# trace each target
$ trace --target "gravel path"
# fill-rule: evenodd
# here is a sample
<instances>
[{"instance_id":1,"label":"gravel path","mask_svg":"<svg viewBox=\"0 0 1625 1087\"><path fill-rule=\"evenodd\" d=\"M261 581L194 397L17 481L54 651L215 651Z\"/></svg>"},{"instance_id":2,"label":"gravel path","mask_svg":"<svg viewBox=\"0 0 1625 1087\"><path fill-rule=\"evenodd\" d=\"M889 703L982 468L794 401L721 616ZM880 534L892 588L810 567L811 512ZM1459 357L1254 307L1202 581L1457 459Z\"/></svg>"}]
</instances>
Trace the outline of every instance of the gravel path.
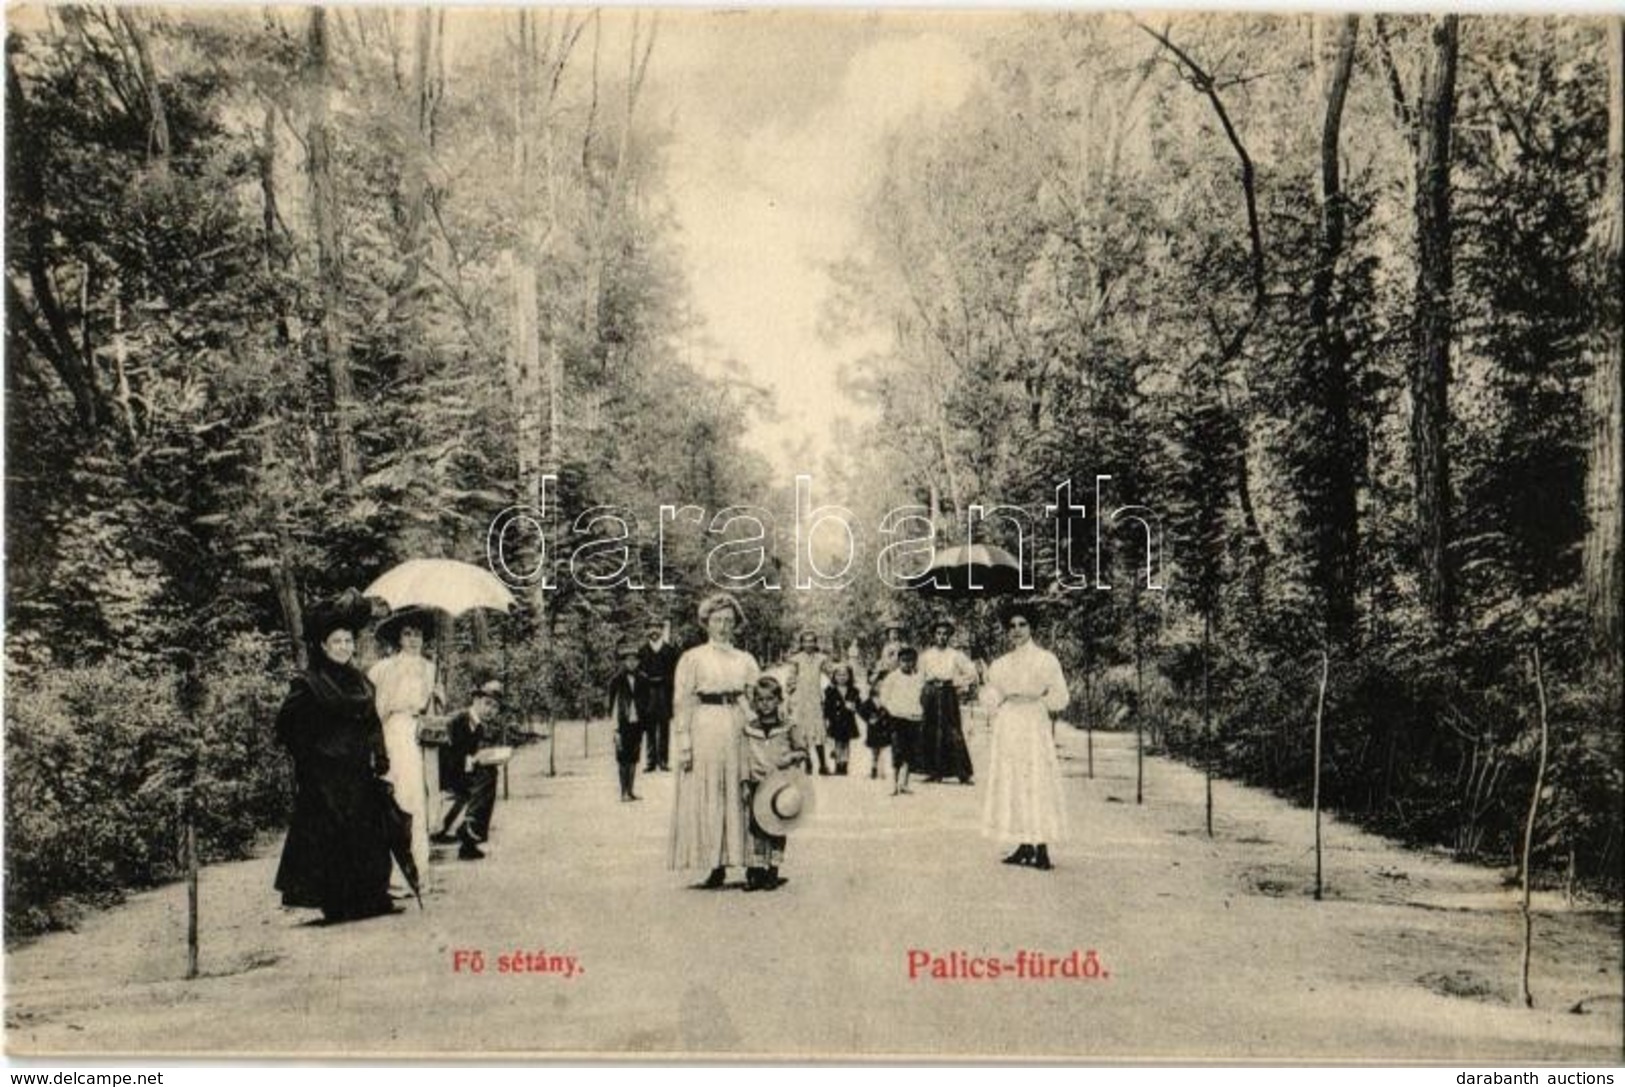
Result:
<instances>
[{"instance_id":1,"label":"gravel path","mask_svg":"<svg viewBox=\"0 0 1625 1087\"><path fill-rule=\"evenodd\" d=\"M561 726L556 777L545 776L546 746L524 748L511 766L511 797L500 802L488 860L437 859L427 910L340 927L313 926L310 913L281 910L270 888L279 842L252 861L209 867L202 878L202 979L184 981L184 888L169 886L6 954L6 1042L12 1054L320 1055L537 1054L876 1056L1283 1061L1620 1062L1622 1051L1619 911L1568 907L1552 895L1537 900L1533 1011L1516 1005L1521 930L1516 895L1495 872L1400 848L1331 820L1325 821L1327 900L1314 902L1311 817L1256 790L1218 783L1216 837L1203 832L1201 776L1160 758L1147 763L1146 804L1134 804L1133 736L1097 735L1094 779L1085 777L1083 734L1061 731L1075 839L1056 847L1054 873L1008 868L978 831L979 789L929 784L900 799L866 776L821 779L818 819L789 843L786 886L772 895L692 890L663 867L671 775L639 776L640 804L618 804L605 726L595 723L583 757L581 724ZM972 959L1008 963L1095 951L1107 977L965 978ZM985 762L986 738L973 725L972 752ZM544 969L504 973L501 957ZM480 974L457 952L481 952Z\"/></svg>"}]
</instances>

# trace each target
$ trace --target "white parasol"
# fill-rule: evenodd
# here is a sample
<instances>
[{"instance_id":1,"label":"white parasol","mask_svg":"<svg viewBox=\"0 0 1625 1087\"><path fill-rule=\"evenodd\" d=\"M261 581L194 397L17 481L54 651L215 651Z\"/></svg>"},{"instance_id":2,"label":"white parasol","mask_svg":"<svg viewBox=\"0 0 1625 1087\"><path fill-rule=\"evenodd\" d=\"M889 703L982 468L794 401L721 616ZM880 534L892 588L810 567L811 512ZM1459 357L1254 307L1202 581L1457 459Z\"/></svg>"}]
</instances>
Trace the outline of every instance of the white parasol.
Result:
<instances>
[{"instance_id":1,"label":"white parasol","mask_svg":"<svg viewBox=\"0 0 1625 1087\"><path fill-rule=\"evenodd\" d=\"M505 585L489 571L473 564L447 559L413 559L402 563L380 576L364 590L364 595L384 600L395 612L411 606L443 610L454 618L474 609L485 608L508 613L513 602L511 593Z\"/></svg>"}]
</instances>

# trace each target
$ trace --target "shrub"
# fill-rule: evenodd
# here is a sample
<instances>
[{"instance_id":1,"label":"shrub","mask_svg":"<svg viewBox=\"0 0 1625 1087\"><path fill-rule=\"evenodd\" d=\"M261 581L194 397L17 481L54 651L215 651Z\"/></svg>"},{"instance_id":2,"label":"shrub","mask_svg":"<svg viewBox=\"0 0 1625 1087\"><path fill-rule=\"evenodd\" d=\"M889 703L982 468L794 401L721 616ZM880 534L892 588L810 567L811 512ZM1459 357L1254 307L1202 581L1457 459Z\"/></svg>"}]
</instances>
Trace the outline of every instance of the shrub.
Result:
<instances>
[{"instance_id":1,"label":"shrub","mask_svg":"<svg viewBox=\"0 0 1625 1087\"><path fill-rule=\"evenodd\" d=\"M180 800L194 764L200 856L206 860L244 857L261 830L283 824L288 810L290 767L275 741L271 720L284 689L280 679L267 672L268 642L245 635L226 646L205 684L203 708L195 729L181 716L174 677L146 674L130 663L115 660L15 677L10 685L6 716L7 784L5 802L7 826L5 915L7 935L16 936L70 924L78 904L115 902L125 889L152 885L180 874Z\"/></svg>"}]
</instances>

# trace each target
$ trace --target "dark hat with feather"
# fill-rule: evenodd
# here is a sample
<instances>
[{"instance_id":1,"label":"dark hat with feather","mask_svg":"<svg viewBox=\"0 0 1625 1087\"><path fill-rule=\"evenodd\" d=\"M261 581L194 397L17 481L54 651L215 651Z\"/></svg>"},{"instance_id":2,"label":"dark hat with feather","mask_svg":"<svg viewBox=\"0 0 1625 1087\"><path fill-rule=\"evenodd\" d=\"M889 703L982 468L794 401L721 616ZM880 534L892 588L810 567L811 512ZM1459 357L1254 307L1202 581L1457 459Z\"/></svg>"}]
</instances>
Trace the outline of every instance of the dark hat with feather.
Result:
<instances>
[{"instance_id":1,"label":"dark hat with feather","mask_svg":"<svg viewBox=\"0 0 1625 1087\"><path fill-rule=\"evenodd\" d=\"M371 602L357 590L352 588L309 607L306 612L304 625L307 640L314 645L321 645L335 630L344 629L356 633L363 629L373 620L373 608Z\"/></svg>"}]
</instances>

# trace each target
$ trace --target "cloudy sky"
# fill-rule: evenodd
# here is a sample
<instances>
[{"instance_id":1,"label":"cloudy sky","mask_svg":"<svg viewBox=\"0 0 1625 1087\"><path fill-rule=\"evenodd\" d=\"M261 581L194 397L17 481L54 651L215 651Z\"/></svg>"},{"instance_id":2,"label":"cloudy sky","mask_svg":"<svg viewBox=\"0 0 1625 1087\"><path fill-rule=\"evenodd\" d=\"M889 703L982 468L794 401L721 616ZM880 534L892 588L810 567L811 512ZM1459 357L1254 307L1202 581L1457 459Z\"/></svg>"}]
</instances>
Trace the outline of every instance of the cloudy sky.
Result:
<instances>
[{"instance_id":1,"label":"cloudy sky","mask_svg":"<svg viewBox=\"0 0 1625 1087\"><path fill-rule=\"evenodd\" d=\"M840 396L836 379L841 364L884 340L826 343L817 335L818 318L830 288L824 267L850 254L860 237L860 199L880 160L880 141L887 127L916 115L952 109L978 78L970 51L984 18L798 11L713 13L669 11L662 13L646 99L673 127L669 169L695 303L715 346L697 351L695 361L720 373L720 361L735 359L749 380L774 390L780 421L746 437L747 445L767 455L781 473L815 469L829 442L829 423L839 413L859 418L861 410Z\"/></svg>"}]
</instances>

